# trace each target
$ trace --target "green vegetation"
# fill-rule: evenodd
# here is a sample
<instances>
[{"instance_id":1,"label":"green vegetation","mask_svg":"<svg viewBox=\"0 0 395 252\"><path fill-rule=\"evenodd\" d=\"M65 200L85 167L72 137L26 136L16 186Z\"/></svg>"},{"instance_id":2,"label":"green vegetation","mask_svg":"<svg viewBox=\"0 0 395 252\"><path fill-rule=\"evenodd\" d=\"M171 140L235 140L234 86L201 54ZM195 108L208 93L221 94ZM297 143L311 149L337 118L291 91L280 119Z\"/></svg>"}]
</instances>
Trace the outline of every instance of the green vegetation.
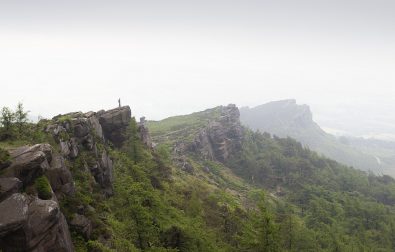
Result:
<instances>
[{"instance_id":1,"label":"green vegetation","mask_svg":"<svg viewBox=\"0 0 395 252\"><path fill-rule=\"evenodd\" d=\"M298 251L302 250L297 244L307 245L317 251L390 251L394 249L393 235L395 224L395 180L387 176L379 177L341 165L334 161L321 157L307 149L293 139L271 138L268 134L264 135L246 130L243 149L227 164L238 174L257 186L265 188L276 193L279 204L286 204L292 211L286 211L280 207L276 207L274 215L278 226L290 226L290 230L295 230L294 225L299 222L303 224L299 228L307 229L303 236L298 238L297 234L287 232L289 241L279 240L279 242ZM302 243L299 239L307 240ZM283 222L288 220L288 224Z\"/></svg>"},{"instance_id":2,"label":"green vegetation","mask_svg":"<svg viewBox=\"0 0 395 252\"><path fill-rule=\"evenodd\" d=\"M394 239L395 223L395 180L388 176L377 176L350 168L316 154L289 137L285 139L244 129L243 147L224 164L202 160L192 152L189 157L197 163L210 168L210 175L199 180L199 184L213 184L213 178L217 187L227 189L217 196L218 203L227 198L237 202L236 207L226 204L232 220L240 220L232 223L236 235L232 236L232 242L223 241L237 251L393 251L395 247ZM213 228L214 232L222 237L229 237L227 223L223 229L215 229L224 225L220 222L215 222L212 216L224 216L223 212L211 212L206 221L206 229ZM178 136L166 133L167 128L161 123L155 125L157 132L162 132L167 137L156 136L156 139L167 144L181 141ZM172 124L180 126L190 138L196 135L195 127L190 125L186 128L181 127L184 123L179 116ZM245 180L242 184L232 176L223 177L223 173L229 167L237 175ZM261 195L261 189L265 190L267 195L264 200L252 195L246 195L246 190L253 192L258 189L257 195ZM183 117L188 123L196 114ZM195 193L200 201L204 203L204 196ZM207 205L202 204L203 212L210 210ZM202 178L202 173L196 175Z\"/></svg>"},{"instance_id":3,"label":"green vegetation","mask_svg":"<svg viewBox=\"0 0 395 252\"><path fill-rule=\"evenodd\" d=\"M28 111L25 111L22 103L18 103L15 112L9 108L5 107L2 108L0 114L0 146L6 149L16 147L23 145L47 142L53 144L55 143L52 137L44 132L43 128L44 129L48 121L43 120L36 124L28 122Z\"/></svg>"},{"instance_id":4,"label":"green vegetation","mask_svg":"<svg viewBox=\"0 0 395 252\"><path fill-rule=\"evenodd\" d=\"M6 167L10 162L10 156L8 152L9 151L3 150L5 149L0 148L0 169Z\"/></svg>"},{"instance_id":5,"label":"green vegetation","mask_svg":"<svg viewBox=\"0 0 395 252\"><path fill-rule=\"evenodd\" d=\"M48 180L45 176L40 176L42 177L39 177L35 180L34 185L40 199L47 200L52 198L52 190Z\"/></svg>"},{"instance_id":6,"label":"green vegetation","mask_svg":"<svg viewBox=\"0 0 395 252\"><path fill-rule=\"evenodd\" d=\"M99 154L84 148L80 149L78 157L66 161L66 165L71 171L75 185L75 195L60 198L61 209L69 222L76 213L82 214L92 222L92 233L89 238L71 227L71 233L76 251L227 251L231 252L242 251L250 252L271 251L395 251L395 180L387 176L376 176L350 168L316 154L290 138L284 139L243 129L243 146L224 163L204 159L196 153L183 152L181 157L172 151L176 143L189 143L204 126L219 114L218 108L199 113L167 119L162 122L150 122L156 141L160 142L155 150L148 149L140 142L134 117L127 132L127 140L123 147L115 149L96 138L95 143ZM112 196L105 195L90 169L96 165L103 151L109 153L114 163L114 192ZM40 137L23 137L1 143L5 148L21 140L32 144L39 139L44 140L52 138L42 131L49 122L43 121L36 125L26 125L26 131ZM38 177L34 185L41 199L51 198L51 189L46 177ZM183 170L180 159L192 167L193 173ZM62 137L73 137L71 133Z\"/></svg>"},{"instance_id":7,"label":"green vegetation","mask_svg":"<svg viewBox=\"0 0 395 252\"><path fill-rule=\"evenodd\" d=\"M215 107L217 108L207 110L202 112L197 112L190 115L186 115L171 117L158 122L154 121L149 121L148 126L152 135L154 140L160 141L164 139L176 139L185 141L192 140L193 133L197 133L202 127L206 126L209 121L219 116L220 115L221 107Z\"/></svg>"}]
</instances>

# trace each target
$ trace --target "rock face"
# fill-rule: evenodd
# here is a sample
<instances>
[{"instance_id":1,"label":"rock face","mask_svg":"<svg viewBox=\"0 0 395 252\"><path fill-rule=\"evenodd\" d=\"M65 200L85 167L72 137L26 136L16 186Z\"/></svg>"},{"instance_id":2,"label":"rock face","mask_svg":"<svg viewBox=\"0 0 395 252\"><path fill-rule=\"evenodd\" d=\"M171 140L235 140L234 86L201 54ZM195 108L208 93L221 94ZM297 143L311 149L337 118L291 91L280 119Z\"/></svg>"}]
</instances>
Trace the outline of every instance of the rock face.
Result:
<instances>
[{"instance_id":1,"label":"rock face","mask_svg":"<svg viewBox=\"0 0 395 252\"><path fill-rule=\"evenodd\" d=\"M75 194L75 189L73 179L70 170L66 167L64 158L59 155L54 155L51 162L49 169L46 170L45 174L49 181L53 190L55 193L58 199L61 199L64 195L71 196Z\"/></svg>"},{"instance_id":2,"label":"rock face","mask_svg":"<svg viewBox=\"0 0 395 252\"><path fill-rule=\"evenodd\" d=\"M99 121L102 127L105 138L109 140L117 147L121 147L126 139L126 130L130 123L131 117L131 111L129 106L120 107L115 109L101 112L98 112L99 116Z\"/></svg>"},{"instance_id":3,"label":"rock face","mask_svg":"<svg viewBox=\"0 0 395 252\"><path fill-rule=\"evenodd\" d=\"M111 142L117 147L121 147L126 139L126 132L131 120L131 111L128 105L126 106L106 111L92 112L85 113L77 112L57 116L52 119L54 123L48 126L46 131L51 133L59 144L61 155L67 159L74 159L78 157L81 151L87 150L94 153L96 157L96 161L87 163L86 168L90 170L96 181L103 189L106 195L112 195L113 191L112 182L113 184L113 166L112 161L105 150L98 151L97 144L98 139ZM48 172L48 176L54 189L68 195L73 193L67 169L63 169L62 161L57 160Z\"/></svg>"},{"instance_id":4,"label":"rock face","mask_svg":"<svg viewBox=\"0 0 395 252\"><path fill-rule=\"evenodd\" d=\"M41 200L34 196L29 196L20 193L22 189L33 184L36 178L45 174L50 180L54 190L59 196L63 193L67 194L74 190L74 186L70 172L65 166L62 157L53 154L52 147L48 144L39 144L31 146L23 146L14 150L10 151L11 157L11 165L2 172L0 182L0 250L7 251L74 251L66 220L60 210L58 203L53 200Z\"/></svg>"},{"instance_id":5,"label":"rock face","mask_svg":"<svg viewBox=\"0 0 395 252\"><path fill-rule=\"evenodd\" d=\"M11 197L0 203L0 233L0 248L6 251L74 251L70 235L66 221L63 215L60 211L58 203L51 200L41 200L36 198L32 198L19 193L15 193Z\"/></svg>"},{"instance_id":6,"label":"rock face","mask_svg":"<svg viewBox=\"0 0 395 252\"><path fill-rule=\"evenodd\" d=\"M18 192L21 191L23 185L21 181L17 178L0 178L0 202L7 198L13 194Z\"/></svg>"},{"instance_id":7,"label":"rock face","mask_svg":"<svg viewBox=\"0 0 395 252\"><path fill-rule=\"evenodd\" d=\"M0 177L15 177L21 180L25 186L33 183L35 179L43 174L50 167L49 163L52 159L52 147L48 144L38 144L33 146L24 146L16 149L10 152L12 160L12 164L7 168L3 171Z\"/></svg>"},{"instance_id":8,"label":"rock face","mask_svg":"<svg viewBox=\"0 0 395 252\"><path fill-rule=\"evenodd\" d=\"M101 155L101 160L93 164L91 164L89 168L97 183L100 184L103 189L104 193L108 196L111 196L113 193L113 165L112 161L105 150L104 150Z\"/></svg>"},{"instance_id":9,"label":"rock face","mask_svg":"<svg viewBox=\"0 0 395 252\"><path fill-rule=\"evenodd\" d=\"M141 141L148 147L151 148L153 148L153 143L151 137L149 133L149 131L146 125L146 122L145 117L141 117L140 120L140 122L138 124L138 133L139 131Z\"/></svg>"},{"instance_id":10,"label":"rock face","mask_svg":"<svg viewBox=\"0 0 395 252\"><path fill-rule=\"evenodd\" d=\"M226 162L232 154L236 152L241 148L242 138L242 128L239 119L240 114L238 108L232 104L221 108L221 113L219 118L209 123L207 127L200 131L193 144L189 146L189 150L194 151L199 151L205 158L222 162Z\"/></svg>"}]
</instances>

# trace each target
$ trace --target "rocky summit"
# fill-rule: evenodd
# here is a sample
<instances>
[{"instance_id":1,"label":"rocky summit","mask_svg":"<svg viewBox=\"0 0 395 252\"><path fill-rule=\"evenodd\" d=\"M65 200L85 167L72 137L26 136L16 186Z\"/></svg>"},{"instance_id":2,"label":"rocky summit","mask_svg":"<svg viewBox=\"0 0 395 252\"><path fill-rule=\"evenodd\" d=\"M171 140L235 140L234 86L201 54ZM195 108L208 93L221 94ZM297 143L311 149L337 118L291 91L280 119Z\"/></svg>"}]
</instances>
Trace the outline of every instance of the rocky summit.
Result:
<instances>
[{"instance_id":1,"label":"rocky summit","mask_svg":"<svg viewBox=\"0 0 395 252\"><path fill-rule=\"evenodd\" d=\"M92 112L85 113L77 112L57 116L52 119L38 123L46 126L41 130L49 136L49 143L22 146L8 150L10 158L6 165L1 166L0 180L0 250L7 251L74 251L73 243L70 235L69 226L83 233L86 239L89 239L92 227L90 220L81 214L74 214L70 219L68 224L64 215L61 211L59 200L65 200L73 198L76 192L75 184L69 163L75 162L82 155L90 154L89 160L84 161L78 169L84 169L90 173L101 190L103 195L108 196L113 195L113 162L110 157L106 146L110 144L119 147L124 143L126 131L131 122L131 111L129 107L125 106L106 111ZM148 131L146 130L143 135L148 138Z\"/></svg>"},{"instance_id":2,"label":"rocky summit","mask_svg":"<svg viewBox=\"0 0 395 252\"><path fill-rule=\"evenodd\" d=\"M196 151L200 152L203 157L213 160L217 160L221 162L227 161L229 156L235 153L241 148L242 134L242 129L239 118L240 114L238 108L232 104L224 107L220 107L219 116L214 120L209 121L206 127L201 130L195 138L194 142L187 147L192 152Z\"/></svg>"}]
</instances>

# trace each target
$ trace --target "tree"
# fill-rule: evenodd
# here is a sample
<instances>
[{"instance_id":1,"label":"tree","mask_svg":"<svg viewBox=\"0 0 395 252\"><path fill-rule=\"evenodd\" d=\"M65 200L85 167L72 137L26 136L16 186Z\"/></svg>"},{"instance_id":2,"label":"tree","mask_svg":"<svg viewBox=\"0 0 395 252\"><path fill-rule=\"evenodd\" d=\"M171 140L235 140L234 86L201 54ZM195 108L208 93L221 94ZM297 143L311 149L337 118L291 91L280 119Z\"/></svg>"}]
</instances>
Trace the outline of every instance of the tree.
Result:
<instances>
[{"instance_id":1,"label":"tree","mask_svg":"<svg viewBox=\"0 0 395 252\"><path fill-rule=\"evenodd\" d=\"M269 211L266 205L267 204L264 200L263 195L261 201L258 205L259 211L259 218L258 235L259 233L258 240L258 245L259 251L268 252L272 252L279 251L279 247L278 228L276 224L274 223L272 215Z\"/></svg>"},{"instance_id":2,"label":"tree","mask_svg":"<svg viewBox=\"0 0 395 252\"><path fill-rule=\"evenodd\" d=\"M22 103L20 101L17 105L17 107L15 113L14 112L15 121L17 128L19 136L21 136L23 132L25 124L28 122L28 115L29 111L24 111L24 108Z\"/></svg>"},{"instance_id":3,"label":"tree","mask_svg":"<svg viewBox=\"0 0 395 252\"><path fill-rule=\"evenodd\" d=\"M0 122L3 128L3 130L1 138L6 139L11 137L12 135L14 118L15 118L14 114L11 109L10 109L7 107L3 107L1 111L1 113Z\"/></svg>"},{"instance_id":4,"label":"tree","mask_svg":"<svg viewBox=\"0 0 395 252\"><path fill-rule=\"evenodd\" d=\"M252 213L250 219L252 223L246 223L246 229L251 231L245 232L242 241L243 245L246 251L261 252L275 252L280 251L280 245L279 228L277 224L275 223L273 214L269 209L269 203L265 200L265 196L263 192L259 192L257 196L257 210Z\"/></svg>"},{"instance_id":5,"label":"tree","mask_svg":"<svg viewBox=\"0 0 395 252\"><path fill-rule=\"evenodd\" d=\"M136 122L134 118L133 117L129 125L126 132L126 136L127 140L123 147L124 150L128 155L134 162L135 164L139 162L142 158L143 154L143 147L140 140L137 129L138 127Z\"/></svg>"}]
</instances>

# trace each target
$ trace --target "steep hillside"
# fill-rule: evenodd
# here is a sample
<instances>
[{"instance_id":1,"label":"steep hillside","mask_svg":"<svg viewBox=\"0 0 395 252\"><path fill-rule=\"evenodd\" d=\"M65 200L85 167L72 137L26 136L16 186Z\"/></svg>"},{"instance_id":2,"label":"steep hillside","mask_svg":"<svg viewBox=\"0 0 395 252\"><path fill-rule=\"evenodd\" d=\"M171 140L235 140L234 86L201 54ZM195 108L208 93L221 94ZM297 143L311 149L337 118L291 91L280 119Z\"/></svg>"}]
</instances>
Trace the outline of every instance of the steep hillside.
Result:
<instances>
[{"instance_id":1,"label":"steep hillside","mask_svg":"<svg viewBox=\"0 0 395 252\"><path fill-rule=\"evenodd\" d=\"M43 120L36 124L24 124L19 128L12 124L9 128L0 127L0 135L6 136L0 144L0 251L238 251L393 251L395 247L395 181L388 176L378 177L340 165L334 161L320 157L293 140L274 137L268 134L255 133L241 126L238 107L232 105L218 107L189 115L169 118L159 122L145 122L144 118L137 124L128 106L105 111L59 115L50 120Z\"/></svg>"},{"instance_id":2,"label":"steep hillside","mask_svg":"<svg viewBox=\"0 0 395 252\"><path fill-rule=\"evenodd\" d=\"M179 166L188 167L188 163L198 165L206 172L215 174L219 166L233 177L242 178L240 186L234 188L232 180L226 180L220 185L232 190L232 194L237 195L241 209L251 210L254 206L254 201L247 200L248 192L263 189L267 192L266 205L270 210L272 224L262 225L271 230L264 230L264 232L273 232L273 237L266 233L270 242L251 245L246 251L259 247L256 251L382 251L391 251L394 247L392 231L395 227L394 223L395 181L388 176L378 177L341 165L334 161L324 158L305 148L295 140L273 137L269 134L254 133L240 125L238 109L233 105L214 108L211 112L216 111L217 117L205 122L206 126L197 131L190 125L183 127L187 122L198 121L205 114L211 114L210 110L181 117L169 118L160 122L150 122L149 127L155 129L153 140L170 147L175 156L187 161ZM166 128L171 123L174 128L181 129L190 134L187 141L180 139L177 134L168 134ZM218 153L227 155L210 155L206 153ZM232 148L228 148L228 142L233 142Z\"/></svg>"},{"instance_id":3,"label":"steep hillside","mask_svg":"<svg viewBox=\"0 0 395 252\"><path fill-rule=\"evenodd\" d=\"M307 105L297 105L295 100L284 100L269 103L252 108L245 107L240 110L242 123L254 130L259 130L262 132L268 132L276 135L280 137L291 137L296 139L306 146L315 151L340 162L366 171L371 171L380 174L387 174L394 175L395 165L388 156L388 153L385 153L376 148L374 150L360 148L356 145L352 145L340 140L333 136L323 131L313 120L311 111ZM395 149L394 149L391 156L395 154ZM377 157L382 157L380 162Z\"/></svg>"}]
</instances>

